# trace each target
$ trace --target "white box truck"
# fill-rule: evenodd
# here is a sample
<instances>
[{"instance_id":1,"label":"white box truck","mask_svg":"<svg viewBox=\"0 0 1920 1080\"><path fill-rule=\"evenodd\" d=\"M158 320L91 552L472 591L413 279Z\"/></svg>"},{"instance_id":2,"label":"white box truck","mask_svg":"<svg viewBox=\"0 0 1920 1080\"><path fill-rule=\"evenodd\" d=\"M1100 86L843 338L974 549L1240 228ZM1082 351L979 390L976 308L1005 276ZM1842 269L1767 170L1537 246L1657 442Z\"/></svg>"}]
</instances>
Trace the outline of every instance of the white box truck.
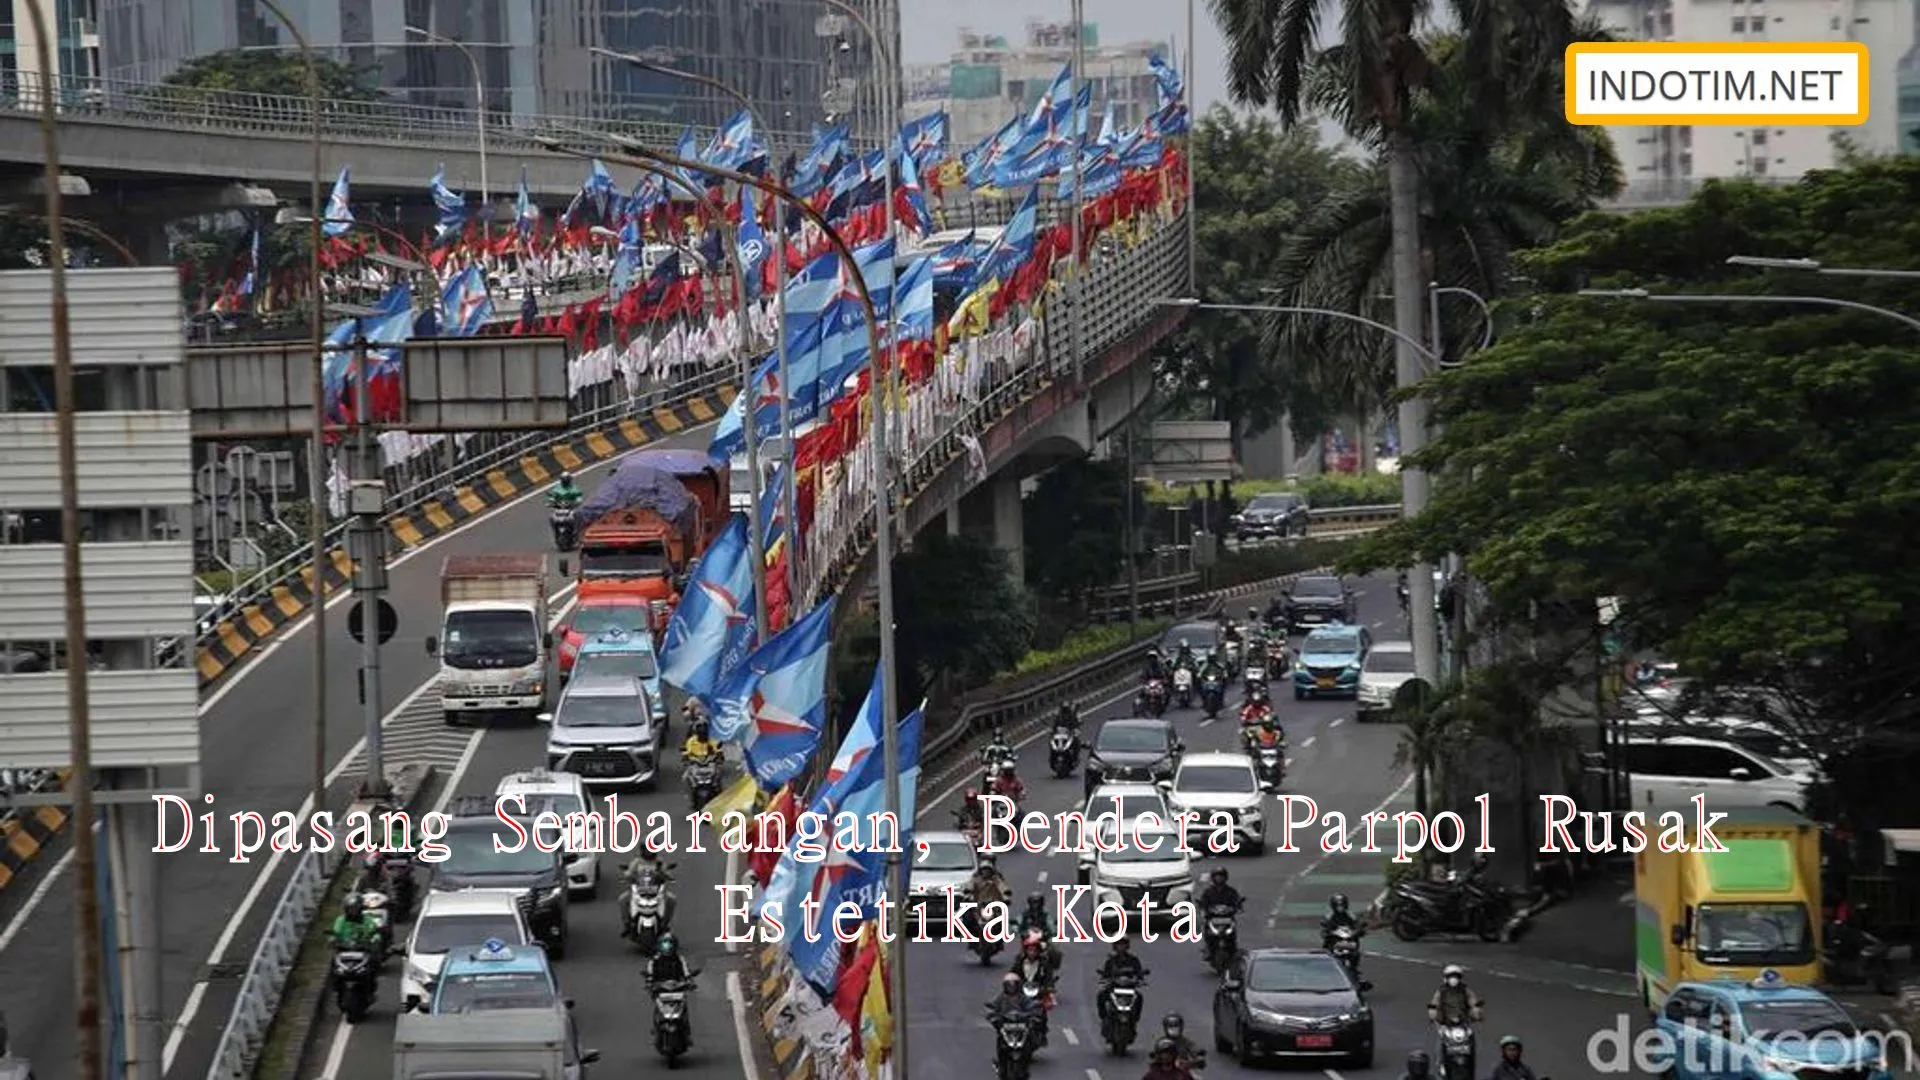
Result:
<instances>
[{"instance_id":1,"label":"white box truck","mask_svg":"<svg viewBox=\"0 0 1920 1080\"><path fill-rule=\"evenodd\" d=\"M551 1009L511 1009L455 1014L402 1013L396 1018L393 1042L393 1080L570 1080L568 1066L569 1033L565 1013Z\"/></svg>"},{"instance_id":2,"label":"white box truck","mask_svg":"<svg viewBox=\"0 0 1920 1080\"><path fill-rule=\"evenodd\" d=\"M443 618L440 636L426 639L427 653L439 657L441 705L446 723L488 722L505 716L530 721L543 710L552 643L546 598L547 566L544 555L535 554L447 555L441 570Z\"/></svg>"}]
</instances>

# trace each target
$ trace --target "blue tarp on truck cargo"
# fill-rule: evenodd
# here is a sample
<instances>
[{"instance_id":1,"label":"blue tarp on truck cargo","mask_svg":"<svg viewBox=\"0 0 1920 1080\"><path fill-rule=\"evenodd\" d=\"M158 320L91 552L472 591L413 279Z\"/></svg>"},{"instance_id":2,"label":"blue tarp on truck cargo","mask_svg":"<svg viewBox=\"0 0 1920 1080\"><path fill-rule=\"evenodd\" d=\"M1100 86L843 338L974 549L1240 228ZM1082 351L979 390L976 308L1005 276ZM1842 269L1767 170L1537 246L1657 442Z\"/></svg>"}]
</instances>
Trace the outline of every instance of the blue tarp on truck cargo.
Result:
<instances>
[{"instance_id":1,"label":"blue tarp on truck cargo","mask_svg":"<svg viewBox=\"0 0 1920 1080\"><path fill-rule=\"evenodd\" d=\"M679 476L694 475L706 470L718 471L725 468L726 462L716 461L703 451L674 449L641 450L631 455L626 461L633 462L643 462Z\"/></svg>"},{"instance_id":2,"label":"blue tarp on truck cargo","mask_svg":"<svg viewBox=\"0 0 1920 1080\"><path fill-rule=\"evenodd\" d=\"M611 511L644 509L653 510L684 533L694 528L699 516L699 503L672 472L639 458L629 458L619 464L611 475L587 495L575 512L575 525L582 531Z\"/></svg>"}]
</instances>

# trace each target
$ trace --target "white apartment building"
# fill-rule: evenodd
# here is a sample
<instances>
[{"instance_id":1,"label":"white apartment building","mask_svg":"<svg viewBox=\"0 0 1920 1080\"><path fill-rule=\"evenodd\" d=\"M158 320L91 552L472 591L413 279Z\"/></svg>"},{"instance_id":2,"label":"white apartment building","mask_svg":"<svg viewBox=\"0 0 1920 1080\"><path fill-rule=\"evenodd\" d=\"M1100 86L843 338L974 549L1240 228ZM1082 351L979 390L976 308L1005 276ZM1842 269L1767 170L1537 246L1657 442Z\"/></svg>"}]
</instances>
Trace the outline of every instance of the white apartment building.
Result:
<instances>
[{"instance_id":1,"label":"white apartment building","mask_svg":"<svg viewBox=\"0 0 1920 1080\"><path fill-rule=\"evenodd\" d=\"M1915 68L1916 20L1920 18L1920 0L1593 0L1587 9L1624 37L1652 41L1719 42L1860 42L1868 47L1871 65L1869 121L1857 127L1614 126L1609 129L1631 188L1686 188L1699 179L1742 176L1792 178L1836 163L1835 134L1845 134L1861 151L1882 153L1915 148L1914 129L1920 128L1920 69Z\"/></svg>"},{"instance_id":2,"label":"white apartment building","mask_svg":"<svg viewBox=\"0 0 1920 1080\"><path fill-rule=\"evenodd\" d=\"M1014 112L1031 109L1074 53L1072 23L1029 20L1024 45L1014 46L1003 36L962 31L958 47L946 63L908 66L906 73L906 112L910 118L945 109L949 114L949 140L956 153L997 132ZM1172 56L1168 43L1144 41L1102 46L1096 23L1083 23L1085 77L1092 86L1094 105L1092 124L1098 126L1107 101L1114 102L1116 126L1123 128L1138 124L1157 108L1156 85L1146 58L1153 53Z\"/></svg>"}]
</instances>

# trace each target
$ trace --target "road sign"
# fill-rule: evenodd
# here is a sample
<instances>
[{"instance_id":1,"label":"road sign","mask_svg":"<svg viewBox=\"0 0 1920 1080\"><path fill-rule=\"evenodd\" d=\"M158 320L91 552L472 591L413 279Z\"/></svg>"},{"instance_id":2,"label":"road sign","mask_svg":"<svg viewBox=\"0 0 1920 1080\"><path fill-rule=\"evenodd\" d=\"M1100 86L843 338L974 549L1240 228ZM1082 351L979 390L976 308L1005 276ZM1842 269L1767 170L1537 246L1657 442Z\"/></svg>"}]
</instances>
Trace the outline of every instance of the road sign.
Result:
<instances>
[{"instance_id":1,"label":"road sign","mask_svg":"<svg viewBox=\"0 0 1920 1080\"><path fill-rule=\"evenodd\" d=\"M383 598L376 598L377 642L383 645L391 640L397 630L397 613L391 604ZM348 631L355 641L364 643L364 632L365 618L363 611L366 601L362 599L357 601L350 610L348 620Z\"/></svg>"},{"instance_id":2,"label":"road sign","mask_svg":"<svg viewBox=\"0 0 1920 1080\"><path fill-rule=\"evenodd\" d=\"M1149 440L1149 458L1145 471L1151 479L1168 483L1195 483L1233 480L1235 471L1232 455L1231 425L1224 421L1160 421L1152 424Z\"/></svg>"}]
</instances>

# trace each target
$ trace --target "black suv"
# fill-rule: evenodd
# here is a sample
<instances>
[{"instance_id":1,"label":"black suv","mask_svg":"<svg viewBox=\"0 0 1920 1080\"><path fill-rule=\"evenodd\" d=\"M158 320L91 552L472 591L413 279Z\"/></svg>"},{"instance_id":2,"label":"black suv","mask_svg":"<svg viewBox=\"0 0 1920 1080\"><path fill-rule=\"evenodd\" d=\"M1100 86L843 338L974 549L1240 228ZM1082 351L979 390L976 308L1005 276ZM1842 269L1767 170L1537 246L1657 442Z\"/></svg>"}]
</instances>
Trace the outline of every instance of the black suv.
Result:
<instances>
[{"instance_id":1,"label":"black suv","mask_svg":"<svg viewBox=\"0 0 1920 1080\"><path fill-rule=\"evenodd\" d=\"M1254 496L1233 519L1236 538L1241 542L1273 538L1304 537L1308 535L1310 517L1308 505L1304 497L1294 493L1268 493Z\"/></svg>"},{"instance_id":2,"label":"black suv","mask_svg":"<svg viewBox=\"0 0 1920 1080\"><path fill-rule=\"evenodd\" d=\"M1301 633L1330 623L1352 623L1355 604L1351 592L1340 578L1325 573L1299 577L1278 597L1285 614L1287 633Z\"/></svg>"},{"instance_id":3,"label":"black suv","mask_svg":"<svg viewBox=\"0 0 1920 1080\"><path fill-rule=\"evenodd\" d=\"M494 799L484 796L461 796L448 807L448 830L440 842L450 850L445 860L423 862L429 872L429 888L450 891L473 888L517 890L519 906L533 936L542 942L554 960L563 957L568 939L568 895L564 849L543 853L533 842L532 816L518 820L527 838L524 842L494 813ZM496 851L495 838L508 850Z\"/></svg>"}]
</instances>

